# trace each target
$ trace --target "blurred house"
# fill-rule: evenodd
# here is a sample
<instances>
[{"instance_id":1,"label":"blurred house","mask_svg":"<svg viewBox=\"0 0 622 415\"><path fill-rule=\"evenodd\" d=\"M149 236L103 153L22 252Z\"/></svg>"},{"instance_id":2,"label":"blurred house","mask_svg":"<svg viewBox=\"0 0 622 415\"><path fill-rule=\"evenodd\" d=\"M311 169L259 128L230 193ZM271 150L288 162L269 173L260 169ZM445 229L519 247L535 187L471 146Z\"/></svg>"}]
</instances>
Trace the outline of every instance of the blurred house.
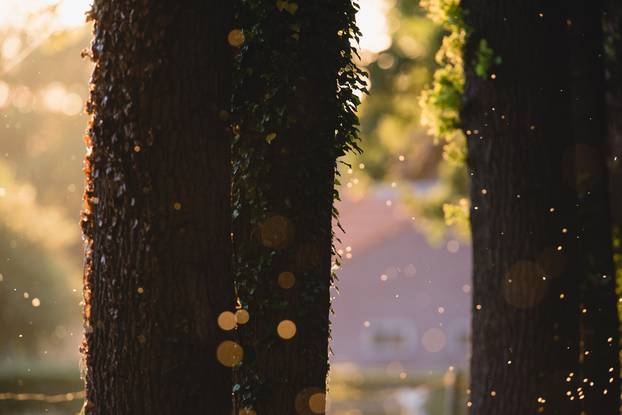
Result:
<instances>
[{"instance_id":1,"label":"blurred house","mask_svg":"<svg viewBox=\"0 0 622 415\"><path fill-rule=\"evenodd\" d=\"M345 194L339 206L341 221L346 231L339 246L343 253L343 263L333 303L335 313L332 319L333 349L332 364L338 367L342 364L352 363L362 369L383 369L413 372L445 372L450 366L466 370L468 359L468 339L471 297L470 274L470 247L461 241L449 238L433 246L415 226L416 218L411 218L397 203L398 195L394 189L378 188L359 199Z\"/></svg>"}]
</instances>

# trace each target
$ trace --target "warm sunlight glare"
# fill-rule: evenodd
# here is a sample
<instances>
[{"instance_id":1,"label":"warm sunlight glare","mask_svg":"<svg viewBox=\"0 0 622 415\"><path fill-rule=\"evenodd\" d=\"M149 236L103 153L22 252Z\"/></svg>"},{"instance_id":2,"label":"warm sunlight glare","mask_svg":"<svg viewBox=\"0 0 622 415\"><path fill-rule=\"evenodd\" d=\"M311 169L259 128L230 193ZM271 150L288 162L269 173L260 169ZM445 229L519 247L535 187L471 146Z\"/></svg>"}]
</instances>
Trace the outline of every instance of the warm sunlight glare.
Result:
<instances>
[{"instance_id":1,"label":"warm sunlight glare","mask_svg":"<svg viewBox=\"0 0 622 415\"><path fill-rule=\"evenodd\" d=\"M391 44L391 39L389 32L388 24L386 15L391 6L389 1L385 0L359 0L360 9L357 15L357 22L362 33L360 43L360 47L363 51L377 53L387 49Z\"/></svg>"},{"instance_id":2,"label":"warm sunlight glare","mask_svg":"<svg viewBox=\"0 0 622 415\"><path fill-rule=\"evenodd\" d=\"M8 28L25 28L37 19L37 14L47 11L54 12L53 26L55 30L60 30L82 25L85 21L85 13L88 9L90 5L90 0L2 0L0 3L0 30Z\"/></svg>"},{"instance_id":3,"label":"warm sunlight glare","mask_svg":"<svg viewBox=\"0 0 622 415\"><path fill-rule=\"evenodd\" d=\"M58 16L58 25L63 28L70 27L79 26L85 23L85 12L90 8L90 0L65 0L60 2L59 7L57 10ZM50 3L55 3L55 1L45 0Z\"/></svg>"}]
</instances>

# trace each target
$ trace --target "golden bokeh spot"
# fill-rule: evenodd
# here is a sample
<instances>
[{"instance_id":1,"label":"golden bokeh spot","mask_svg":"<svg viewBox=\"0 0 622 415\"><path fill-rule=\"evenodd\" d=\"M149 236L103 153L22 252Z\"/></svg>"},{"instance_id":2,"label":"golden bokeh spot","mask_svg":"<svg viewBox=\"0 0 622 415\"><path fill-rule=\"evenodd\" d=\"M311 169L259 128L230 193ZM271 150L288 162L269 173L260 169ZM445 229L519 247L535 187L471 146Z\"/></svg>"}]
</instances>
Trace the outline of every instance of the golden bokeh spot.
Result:
<instances>
[{"instance_id":1,"label":"golden bokeh spot","mask_svg":"<svg viewBox=\"0 0 622 415\"><path fill-rule=\"evenodd\" d=\"M243 357L243 348L239 344L235 342L230 340L226 340L221 343L218 347L216 353L217 360L224 366L229 367L233 367L237 365L242 361Z\"/></svg>"},{"instance_id":2,"label":"golden bokeh spot","mask_svg":"<svg viewBox=\"0 0 622 415\"><path fill-rule=\"evenodd\" d=\"M292 2L291 3L286 0L277 0L276 2L276 6L279 11L283 11L284 10L293 15L297 12L298 8L298 6L296 3Z\"/></svg>"},{"instance_id":3,"label":"golden bokeh spot","mask_svg":"<svg viewBox=\"0 0 622 415\"><path fill-rule=\"evenodd\" d=\"M503 296L507 303L517 308L524 309L533 307L543 299L549 286L549 279L546 274L538 264L532 261L527 261L523 260L516 263L512 266L503 281Z\"/></svg>"},{"instance_id":4,"label":"golden bokeh spot","mask_svg":"<svg viewBox=\"0 0 622 415\"><path fill-rule=\"evenodd\" d=\"M259 227L261 242L265 247L277 249L285 247L292 239L293 229L291 222L283 216L279 215L273 215L262 222Z\"/></svg>"},{"instance_id":5,"label":"golden bokeh spot","mask_svg":"<svg viewBox=\"0 0 622 415\"><path fill-rule=\"evenodd\" d=\"M36 308L37 307L39 307L41 303L39 299L37 298L33 298L31 302L32 306Z\"/></svg>"},{"instance_id":6,"label":"golden bokeh spot","mask_svg":"<svg viewBox=\"0 0 622 415\"><path fill-rule=\"evenodd\" d=\"M294 14L295 14L298 9L298 5L295 3L288 3L286 7L285 8L288 12L289 13L293 15Z\"/></svg>"},{"instance_id":7,"label":"golden bokeh spot","mask_svg":"<svg viewBox=\"0 0 622 415\"><path fill-rule=\"evenodd\" d=\"M229 44L233 47L240 47L244 44L245 40L245 37L243 31L239 29L234 29L229 32L227 37L228 41Z\"/></svg>"},{"instance_id":8,"label":"golden bokeh spot","mask_svg":"<svg viewBox=\"0 0 622 415\"><path fill-rule=\"evenodd\" d=\"M311 388L306 388L300 391L297 395L294 402L297 415L312 415L323 414L325 413L326 397L324 390L317 387L309 387Z\"/></svg>"},{"instance_id":9,"label":"golden bokeh spot","mask_svg":"<svg viewBox=\"0 0 622 415\"><path fill-rule=\"evenodd\" d=\"M219 327L223 330L228 331L232 330L236 327L236 323L237 319L235 314L229 311L223 311L218 317L217 322Z\"/></svg>"},{"instance_id":10,"label":"golden bokeh spot","mask_svg":"<svg viewBox=\"0 0 622 415\"><path fill-rule=\"evenodd\" d=\"M295 277L293 273L288 271L284 271L286 272L281 272L278 277L278 286L284 289L288 289L292 288L295 284Z\"/></svg>"},{"instance_id":11,"label":"golden bokeh spot","mask_svg":"<svg viewBox=\"0 0 622 415\"><path fill-rule=\"evenodd\" d=\"M326 400L326 396L323 392L313 393L309 399L309 407L312 412L316 414L323 414L325 411Z\"/></svg>"},{"instance_id":12,"label":"golden bokeh spot","mask_svg":"<svg viewBox=\"0 0 622 415\"><path fill-rule=\"evenodd\" d=\"M241 415L257 415L255 411L251 408L241 408L238 414Z\"/></svg>"},{"instance_id":13,"label":"golden bokeh spot","mask_svg":"<svg viewBox=\"0 0 622 415\"><path fill-rule=\"evenodd\" d=\"M271 133L267 135L266 134L265 140L269 145L275 138L276 140L277 135L276 133Z\"/></svg>"},{"instance_id":14,"label":"golden bokeh spot","mask_svg":"<svg viewBox=\"0 0 622 415\"><path fill-rule=\"evenodd\" d=\"M139 294L143 294L144 292L144 288L142 287L138 287L137 289L137 293Z\"/></svg>"},{"instance_id":15,"label":"golden bokeh spot","mask_svg":"<svg viewBox=\"0 0 622 415\"><path fill-rule=\"evenodd\" d=\"M176 210L181 210L182 206L183 205L179 202L174 202L173 204L173 208Z\"/></svg>"},{"instance_id":16,"label":"golden bokeh spot","mask_svg":"<svg viewBox=\"0 0 622 415\"><path fill-rule=\"evenodd\" d=\"M283 339L287 340L291 339L295 336L296 332L296 326L294 322L290 320L283 320L278 324L277 329L277 334Z\"/></svg>"},{"instance_id":17,"label":"golden bokeh spot","mask_svg":"<svg viewBox=\"0 0 622 415\"><path fill-rule=\"evenodd\" d=\"M250 316L249 312L245 309L240 309L236 311L235 315L237 323L242 325L247 323L250 319Z\"/></svg>"},{"instance_id":18,"label":"golden bokeh spot","mask_svg":"<svg viewBox=\"0 0 622 415\"><path fill-rule=\"evenodd\" d=\"M434 353L439 352L445 348L447 343L447 337L443 330L439 328L433 328L426 331L423 335L421 341L424 348L429 352Z\"/></svg>"},{"instance_id":19,"label":"golden bokeh spot","mask_svg":"<svg viewBox=\"0 0 622 415\"><path fill-rule=\"evenodd\" d=\"M146 341L146 336L142 334L141 334L137 336L137 339L140 344L144 344Z\"/></svg>"}]
</instances>

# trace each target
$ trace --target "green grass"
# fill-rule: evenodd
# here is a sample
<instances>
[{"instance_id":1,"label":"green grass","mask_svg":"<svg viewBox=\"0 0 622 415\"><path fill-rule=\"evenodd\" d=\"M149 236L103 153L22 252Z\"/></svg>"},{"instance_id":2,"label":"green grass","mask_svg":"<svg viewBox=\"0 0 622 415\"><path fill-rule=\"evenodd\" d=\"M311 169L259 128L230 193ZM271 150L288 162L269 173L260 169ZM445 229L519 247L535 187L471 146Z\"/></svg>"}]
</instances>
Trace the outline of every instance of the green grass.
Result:
<instances>
[{"instance_id":1,"label":"green grass","mask_svg":"<svg viewBox=\"0 0 622 415\"><path fill-rule=\"evenodd\" d=\"M402 391L417 389L426 390L428 394L424 409L428 415L466 415L466 382L464 376L459 377L454 387L457 395L455 403L456 411L446 411L446 394L453 386L446 386L442 374L409 374L404 378L400 378L399 373L390 375L383 371L371 372L341 372L337 370L331 374L330 389L330 415L401 415L401 408L395 396Z\"/></svg>"},{"instance_id":2,"label":"green grass","mask_svg":"<svg viewBox=\"0 0 622 415\"><path fill-rule=\"evenodd\" d=\"M425 407L428 415L464 415L466 407L462 403L466 401L464 392L466 388L465 377L460 377L456 389L459 410L454 413L445 411L446 389L442 374L410 374L402 379L397 373L390 375L383 371L351 372L343 372L336 370L331 373L330 382L330 415L401 415L395 396L399 390L418 388L425 388L430 392ZM25 370L0 372L0 393L41 393L49 395L61 394L83 390L83 385L77 370L61 370L49 368L38 368L29 372ZM35 401L0 400L0 415L77 415L82 407L82 398L66 402L54 403Z\"/></svg>"},{"instance_id":3,"label":"green grass","mask_svg":"<svg viewBox=\"0 0 622 415\"><path fill-rule=\"evenodd\" d=\"M0 393L39 393L49 395L64 394L68 392L75 392L84 389L77 370L54 371L47 369L18 372L0 372ZM7 415L33 415L37 414L52 415L74 415L79 412L83 403L82 399L76 399L71 401L55 403L40 401L34 401L0 400L0 414Z\"/></svg>"}]
</instances>

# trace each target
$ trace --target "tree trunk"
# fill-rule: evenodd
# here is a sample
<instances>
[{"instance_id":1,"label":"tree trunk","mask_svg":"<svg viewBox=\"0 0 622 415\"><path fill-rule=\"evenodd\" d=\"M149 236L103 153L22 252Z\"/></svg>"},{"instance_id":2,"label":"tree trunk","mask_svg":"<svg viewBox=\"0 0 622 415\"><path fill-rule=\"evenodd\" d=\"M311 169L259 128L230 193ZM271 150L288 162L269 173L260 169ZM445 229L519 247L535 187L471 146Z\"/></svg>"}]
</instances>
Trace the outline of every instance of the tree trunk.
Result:
<instances>
[{"instance_id":1,"label":"tree trunk","mask_svg":"<svg viewBox=\"0 0 622 415\"><path fill-rule=\"evenodd\" d=\"M622 35L622 3L616 0L606 0L603 16L605 35L605 65L609 144L609 186L611 198L612 216L614 231L614 254L618 286L617 291L618 295L622 294L622 193L619 189L622 189ZM619 316L622 309L622 304L618 303Z\"/></svg>"},{"instance_id":2,"label":"tree trunk","mask_svg":"<svg viewBox=\"0 0 622 415\"><path fill-rule=\"evenodd\" d=\"M619 233L622 228L622 193L618 190L622 188L622 35L622 3L617 0L605 0L605 12L603 16L605 33L605 63L608 123L610 154L609 163L610 185L612 201L612 216Z\"/></svg>"},{"instance_id":3,"label":"tree trunk","mask_svg":"<svg viewBox=\"0 0 622 415\"><path fill-rule=\"evenodd\" d=\"M339 76L348 77L351 69L342 69L341 62L350 60L349 25L353 20L353 8L348 0L322 0L300 4L266 1L240 12L240 22L247 37L239 61L237 89L234 94L234 108L239 118L240 130L234 145L234 259L237 291L241 306L250 313L250 322L238 327L245 357L236 374L236 402L238 409L265 415L324 414L328 352L332 241L332 226L335 160L346 147L339 138L349 121L340 119L346 105L336 97Z\"/></svg>"},{"instance_id":4,"label":"tree trunk","mask_svg":"<svg viewBox=\"0 0 622 415\"><path fill-rule=\"evenodd\" d=\"M582 401L582 410L589 414L618 415L620 406L619 322L617 308L616 285L611 234L613 224L611 218L607 166L607 113L605 103L605 91L603 57L602 1L573 0L565 3L567 31L569 40L570 74L569 96L572 106L572 132L575 144L574 157L576 180L579 249L583 273L580 287L581 315L581 375L585 397Z\"/></svg>"},{"instance_id":5,"label":"tree trunk","mask_svg":"<svg viewBox=\"0 0 622 415\"><path fill-rule=\"evenodd\" d=\"M582 408L591 410L600 404L598 413L611 414L614 399L603 398L604 384L589 385L589 381L603 375L594 373L589 361L601 362L583 347L601 342L602 330L593 338L585 335L579 339L580 327L589 329L595 319L579 317L583 302L589 314L594 311L593 296L597 291L585 291L593 275L588 272L588 254L583 249L605 248L597 269L610 270L606 257L610 253L608 231L602 227L608 216L601 188L593 204L577 197L577 176L581 171L579 143L588 139L582 135L591 124L594 143L600 147L602 113L595 113L593 124L578 120L585 115L586 107L571 102L585 92L586 81L596 73L590 66L590 72L585 79L574 79L579 75L568 70L571 64L587 58L574 50L577 35L570 33L576 8L584 3L576 0L570 7L565 2L464 0L463 4L467 23L473 31L467 42L465 100L462 119L468 138L468 161L471 177L474 294L471 396L472 413L480 415L508 415L540 412L563 415L578 414ZM491 69L495 77L479 77L473 69L482 39L486 39L495 56L502 57L502 64ZM586 209L596 209L589 214L602 215L598 224L586 222ZM608 364L618 365L610 360L610 343L602 343L597 349L606 351ZM594 103L598 101L597 91L584 99ZM597 150L593 160L602 161ZM608 327L612 316L606 313Z\"/></svg>"},{"instance_id":6,"label":"tree trunk","mask_svg":"<svg viewBox=\"0 0 622 415\"><path fill-rule=\"evenodd\" d=\"M85 406L86 414L231 414L231 371L217 361L216 350L226 336L216 325L220 312L233 309L233 288L230 265L230 136L223 122L229 109L231 60L227 37L232 14L228 2L209 0L202 1L96 0L90 15L95 22L92 52L95 65L88 109L92 116L87 143L85 207L82 222L87 246L84 284L85 340L83 344L87 396Z\"/></svg>"}]
</instances>

